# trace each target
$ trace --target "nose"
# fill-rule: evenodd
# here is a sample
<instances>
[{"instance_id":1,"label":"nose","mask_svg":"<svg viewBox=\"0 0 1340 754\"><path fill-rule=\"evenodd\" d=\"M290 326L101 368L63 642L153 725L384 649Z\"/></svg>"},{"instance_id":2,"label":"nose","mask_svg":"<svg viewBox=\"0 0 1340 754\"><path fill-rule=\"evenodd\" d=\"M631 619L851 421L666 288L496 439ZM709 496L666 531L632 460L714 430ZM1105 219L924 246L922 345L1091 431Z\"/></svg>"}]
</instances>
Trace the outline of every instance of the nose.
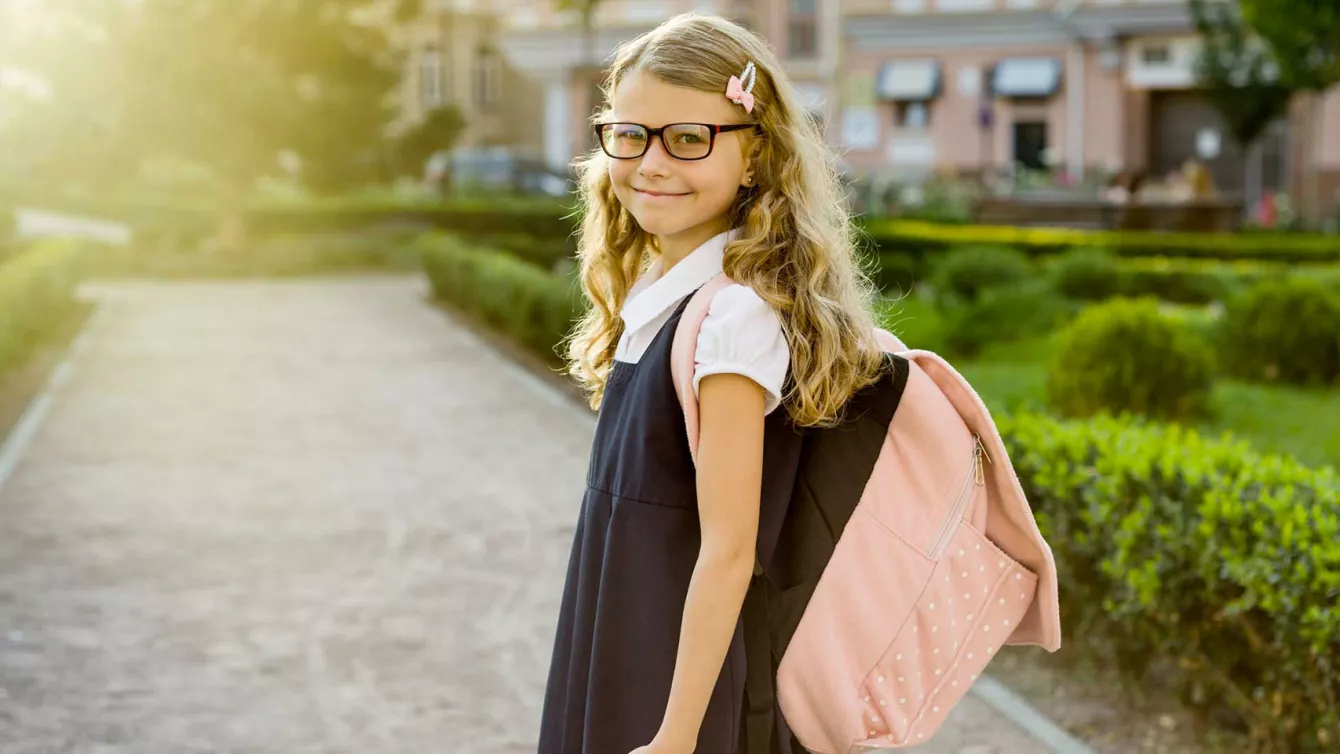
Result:
<instances>
[{"instance_id":1,"label":"nose","mask_svg":"<svg viewBox=\"0 0 1340 754\"><path fill-rule=\"evenodd\" d=\"M640 159L638 169L639 174L646 176L664 176L668 171L669 166L674 159L666 151L660 138L651 138L647 150Z\"/></svg>"}]
</instances>

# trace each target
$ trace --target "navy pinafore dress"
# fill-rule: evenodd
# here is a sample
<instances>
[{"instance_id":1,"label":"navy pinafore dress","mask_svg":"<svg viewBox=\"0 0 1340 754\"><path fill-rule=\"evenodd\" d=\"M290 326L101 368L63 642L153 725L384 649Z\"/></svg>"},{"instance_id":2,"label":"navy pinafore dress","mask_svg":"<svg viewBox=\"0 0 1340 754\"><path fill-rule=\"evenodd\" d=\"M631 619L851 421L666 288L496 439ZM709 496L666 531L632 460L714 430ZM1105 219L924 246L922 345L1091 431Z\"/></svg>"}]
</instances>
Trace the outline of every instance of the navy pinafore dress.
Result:
<instances>
[{"instance_id":1,"label":"navy pinafore dress","mask_svg":"<svg viewBox=\"0 0 1340 754\"><path fill-rule=\"evenodd\" d=\"M616 361L609 375L593 441L585 493L571 551L541 719L538 754L626 754L650 742L660 728L667 707L687 593L700 548L695 469L686 438L684 418L671 378L671 350L674 332L691 296L686 296L636 363ZM766 418L758 555L765 564L775 548L794 483L801 438L780 407ZM746 654L742 619L738 624L701 728L696 754L742 754L745 750ZM772 751L789 752L791 745L780 714L774 716L780 729L770 737Z\"/></svg>"}]
</instances>

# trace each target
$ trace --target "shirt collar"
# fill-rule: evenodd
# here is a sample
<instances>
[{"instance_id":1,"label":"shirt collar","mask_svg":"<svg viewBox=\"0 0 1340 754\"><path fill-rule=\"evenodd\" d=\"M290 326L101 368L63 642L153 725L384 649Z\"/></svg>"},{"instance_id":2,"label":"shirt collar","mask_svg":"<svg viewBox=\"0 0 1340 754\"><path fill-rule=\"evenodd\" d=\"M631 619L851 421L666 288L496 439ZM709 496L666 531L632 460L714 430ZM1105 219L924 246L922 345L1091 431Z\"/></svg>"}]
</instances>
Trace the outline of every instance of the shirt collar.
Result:
<instances>
[{"instance_id":1,"label":"shirt collar","mask_svg":"<svg viewBox=\"0 0 1340 754\"><path fill-rule=\"evenodd\" d=\"M698 247L662 276L661 271L662 263L658 259L635 284L621 312L626 331L637 330L723 271L724 249L727 243L740 237L741 229L735 228L712 237Z\"/></svg>"}]
</instances>

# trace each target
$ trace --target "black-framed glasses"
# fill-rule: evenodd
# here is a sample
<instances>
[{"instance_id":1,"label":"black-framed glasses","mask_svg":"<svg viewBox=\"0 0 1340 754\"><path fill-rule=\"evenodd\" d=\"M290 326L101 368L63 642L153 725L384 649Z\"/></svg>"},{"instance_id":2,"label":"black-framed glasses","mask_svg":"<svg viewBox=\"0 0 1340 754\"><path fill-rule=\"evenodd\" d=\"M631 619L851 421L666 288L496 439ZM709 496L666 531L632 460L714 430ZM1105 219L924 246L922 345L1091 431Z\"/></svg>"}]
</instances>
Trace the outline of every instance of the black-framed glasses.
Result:
<instances>
[{"instance_id":1,"label":"black-framed glasses","mask_svg":"<svg viewBox=\"0 0 1340 754\"><path fill-rule=\"evenodd\" d=\"M748 129L759 129L758 124L735 124L725 125L694 123L675 123L656 128L650 128L639 123L595 123L594 128L603 151L610 157L616 159L637 159L645 154L653 137L659 137L666 152L674 158L682 160L700 160L709 156L712 152L717 134Z\"/></svg>"}]
</instances>

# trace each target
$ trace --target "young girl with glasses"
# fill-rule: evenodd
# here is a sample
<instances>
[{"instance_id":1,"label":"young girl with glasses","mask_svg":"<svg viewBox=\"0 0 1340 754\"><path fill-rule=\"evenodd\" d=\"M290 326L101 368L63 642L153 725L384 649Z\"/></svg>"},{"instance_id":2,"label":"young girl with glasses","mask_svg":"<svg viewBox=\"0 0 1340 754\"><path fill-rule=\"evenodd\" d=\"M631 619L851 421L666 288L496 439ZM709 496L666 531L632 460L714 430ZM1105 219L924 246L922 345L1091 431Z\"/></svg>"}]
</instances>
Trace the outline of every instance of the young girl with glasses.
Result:
<instances>
[{"instance_id":1,"label":"young girl with glasses","mask_svg":"<svg viewBox=\"0 0 1340 754\"><path fill-rule=\"evenodd\" d=\"M831 154L800 96L767 44L747 29L721 18L686 13L618 47L604 85L605 108L592 122L600 146L578 161L584 214L579 246L582 286L591 306L570 340L570 369L600 411L558 622L541 723L539 754L753 754L745 713L750 709L741 609L757 561L776 547L805 427L832 426L851 395L878 379L882 361L870 308L872 288L857 266L855 234ZM731 283L713 297L696 344L692 387L699 401L699 439L695 465L669 366L674 330L692 293L724 271ZM771 751L793 751L781 714L767 737Z\"/></svg>"}]
</instances>

